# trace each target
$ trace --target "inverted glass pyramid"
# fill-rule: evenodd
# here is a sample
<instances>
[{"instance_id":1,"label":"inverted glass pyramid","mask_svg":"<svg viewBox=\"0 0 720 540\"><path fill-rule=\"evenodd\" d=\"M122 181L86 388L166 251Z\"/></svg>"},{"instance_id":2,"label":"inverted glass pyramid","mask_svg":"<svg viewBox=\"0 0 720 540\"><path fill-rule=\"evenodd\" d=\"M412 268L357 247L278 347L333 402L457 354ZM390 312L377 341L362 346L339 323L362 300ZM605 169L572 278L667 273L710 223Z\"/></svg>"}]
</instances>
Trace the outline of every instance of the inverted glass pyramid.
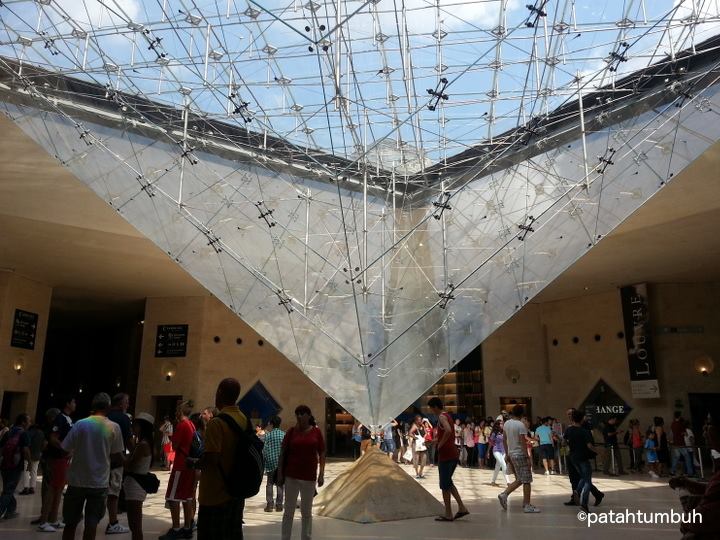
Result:
<instances>
[{"instance_id":1,"label":"inverted glass pyramid","mask_svg":"<svg viewBox=\"0 0 720 540\"><path fill-rule=\"evenodd\" d=\"M505 1L391 5L351 2L293 4L289 6L205 2L188 7L168 0L152 8L127 0L110 2L4 2L0 66L0 99L4 113L361 421L377 425L396 415L720 137L716 15L696 2L627 2L622 10L610 1L601 17L589 2L538 1L527 6Z\"/></svg>"}]
</instances>

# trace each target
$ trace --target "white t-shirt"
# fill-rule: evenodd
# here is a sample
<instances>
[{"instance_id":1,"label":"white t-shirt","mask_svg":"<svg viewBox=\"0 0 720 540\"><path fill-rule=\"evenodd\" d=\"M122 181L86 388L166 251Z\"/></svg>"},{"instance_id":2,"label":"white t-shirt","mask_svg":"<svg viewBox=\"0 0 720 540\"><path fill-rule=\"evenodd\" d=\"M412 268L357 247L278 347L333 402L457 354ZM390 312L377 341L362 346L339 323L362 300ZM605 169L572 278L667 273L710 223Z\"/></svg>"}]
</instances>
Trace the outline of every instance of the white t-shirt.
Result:
<instances>
[{"instance_id":1,"label":"white t-shirt","mask_svg":"<svg viewBox=\"0 0 720 540\"><path fill-rule=\"evenodd\" d=\"M124 450L124 445L121 431L119 425L102 416L94 415L76 422L62 443L63 448L67 451L72 453L72 461L68 473L68 485L73 487L94 488L106 488L109 482L110 468L110 454L122 454Z\"/></svg>"},{"instance_id":2,"label":"white t-shirt","mask_svg":"<svg viewBox=\"0 0 720 540\"><path fill-rule=\"evenodd\" d=\"M520 435L526 434L528 433L527 429L522 421L514 419L506 421L503 428L507 438L507 453L513 456L518 455L522 455L527 452L525 445L521 444Z\"/></svg>"}]
</instances>

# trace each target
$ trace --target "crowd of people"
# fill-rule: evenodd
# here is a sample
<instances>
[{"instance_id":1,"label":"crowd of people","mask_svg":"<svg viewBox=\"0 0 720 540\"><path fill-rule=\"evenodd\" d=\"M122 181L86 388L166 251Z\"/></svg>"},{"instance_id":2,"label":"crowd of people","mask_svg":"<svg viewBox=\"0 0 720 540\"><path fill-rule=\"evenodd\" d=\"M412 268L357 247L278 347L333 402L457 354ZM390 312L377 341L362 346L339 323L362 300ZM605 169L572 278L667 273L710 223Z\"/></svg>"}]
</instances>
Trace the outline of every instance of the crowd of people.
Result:
<instances>
[{"instance_id":1,"label":"crowd of people","mask_svg":"<svg viewBox=\"0 0 720 540\"><path fill-rule=\"evenodd\" d=\"M264 480L267 512L283 512L281 539L290 540L296 508L301 509L301 539L312 538L312 504L318 488L324 484L325 442L308 406L300 405L295 410L295 424L283 431L281 418L273 415L263 423L253 423L237 406L241 386L236 379L225 379L218 385L215 404L196 412L191 401L178 402L174 422L167 416L158 428L153 417L145 411L129 416L129 395L98 393L92 400L90 416L74 422L75 399L67 396L45 414L44 423L33 423L27 414L18 415L13 425L0 428L0 469L3 485L0 501L0 520L18 517L16 496L31 495L35 491L38 469L42 474L40 516L31 522L41 533L62 530L63 539L73 539L80 521L84 522L83 539L92 540L107 510L106 535L131 533L133 540L143 539L143 504L148 494L158 492L160 482L152 472L156 437L161 438L161 465L170 471L165 497L172 525L160 540L197 537L203 539L241 538L245 499L258 493ZM631 472L647 472L653 478L672 474L671 487L693 494L691 506L709 515L701 532L683 524L685 534L698 534L717 528L720 481L720 435L709 416L702 433L711 454L714 475L707 485L690 479L697 471L694 433L679 411L667 431L662 417L655 417L648 429L641 429L639 420L631 418L625 431L614 416L593 427L582 410L568 409L564 423L553 417L538 418L531 424L520 404L492 419L453 419L437 397L428 401L429 415L416 414L410 423L390 418L384 426L371 428L356 422L351 433L359 457L373 444L395 461L412 465L417 480L424 480L426 467L436 465L445 511L435 519L449 523L470 514L452 478L457 467L493 469L490 486L505 487L497 496L501 509L507 512L510 495L522 486L522 512L533 514L541 511L531 500L534 468L548 476L567 471L572 496L564 505L579 506L588 513L591 494L596 507L606 497L592 482L599 463L607 475L625 474L622 454L628 455ZM122 493L129 526L122 525L117 517Z\"/></svg>"},{"instance_id":2,"label":"crowd of people","mask_svg":"<svg viewBox=\"0 0 720 540\"><path fill-rule=\"evenodd\" d=\"M74 397L60 399L60 408L49 409L42 423L33 423L27 414L20 414L12 425L0 427L0 471L2 475L2 493L0 497L0 521L18 517L16 496L34 495L38 468L42 476L40 516L30 522L39 532L52 533L61 530L64 540L75 538L78 525L84 523L83 540L93 540L107 511L106 535L131 533L132 540L143 540L143 505L148 495L159 491L160 481L152 471L156 436L161 438L160 466L170 471L165 497L172 525L160 540L196 537L201 540L241 539L245 499L258 493L263 477L266 481L267 511L283 512L282 539L290 539L296 507L301 509L301 538L310 540L312 532L312 502L317 488L324 484L325 442L309 408L302 404L295 409L295 424L285 432L281 428L281 419L275 415L263 425L253 426L237 405L240 393L240 383L228 377L218 385L215 405L194 413L191 401L179 402L174 420L166 416L158 429L151 414L144 412L129 416L129 395L121 393L111 398L106 392L93 396L90 416L73 422L76 405ZM121 493L127 516L127 528L118 521Z\"/></svg>"}]
</instances>

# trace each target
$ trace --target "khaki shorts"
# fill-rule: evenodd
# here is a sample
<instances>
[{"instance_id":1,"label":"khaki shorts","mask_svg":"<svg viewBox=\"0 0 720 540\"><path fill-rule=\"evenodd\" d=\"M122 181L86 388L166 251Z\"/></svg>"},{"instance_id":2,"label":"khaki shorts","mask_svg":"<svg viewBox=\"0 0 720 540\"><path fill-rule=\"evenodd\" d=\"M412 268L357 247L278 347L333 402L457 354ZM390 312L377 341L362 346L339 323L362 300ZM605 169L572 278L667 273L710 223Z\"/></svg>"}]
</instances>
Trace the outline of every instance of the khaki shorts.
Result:
<instances>
[{"instance_id":1,"label":"khaki shorts","mask_svg":"<svg viewBox=\"0 0 720 540\"><path fill-rule=\"evenodd\" d=\"M110 474L108 490L107 495L112 496L119 497L123 482L123 470L122 466L117 468L111 469Z\"/></svg>"}]
</instances>

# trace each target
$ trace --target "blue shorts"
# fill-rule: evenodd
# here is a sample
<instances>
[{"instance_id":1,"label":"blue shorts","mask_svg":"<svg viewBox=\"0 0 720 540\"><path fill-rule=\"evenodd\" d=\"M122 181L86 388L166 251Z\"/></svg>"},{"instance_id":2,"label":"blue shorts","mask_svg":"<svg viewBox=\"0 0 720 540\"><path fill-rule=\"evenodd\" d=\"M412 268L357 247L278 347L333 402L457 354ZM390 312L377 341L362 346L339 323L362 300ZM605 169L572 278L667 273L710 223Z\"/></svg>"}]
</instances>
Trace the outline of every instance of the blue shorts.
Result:
<instances>
[{"instance_id":1,"label":"blue shorts","mask_svg":"<svg viewBox=\"0 0 720 540\"><path fill-rule=\"evenodd\" d=\"M384 439L381 443L381 451L385 452L386 453L394 453L394 452L396 448L395 443L393 439Z\"/></svg>"},{"instance_id":2,"label":"blue shorts","mask_svg":"<svg viewBox=\"0 0 720 540\"><path fill-rule=\"evenodd\" d=\"M450 490L454 485L452 479L452 477L457 466L458 462L457 460L452 460L450 461L441 461L438 463L439 481L440 489L444 491Z\"/></svg>"}]
</instances>

